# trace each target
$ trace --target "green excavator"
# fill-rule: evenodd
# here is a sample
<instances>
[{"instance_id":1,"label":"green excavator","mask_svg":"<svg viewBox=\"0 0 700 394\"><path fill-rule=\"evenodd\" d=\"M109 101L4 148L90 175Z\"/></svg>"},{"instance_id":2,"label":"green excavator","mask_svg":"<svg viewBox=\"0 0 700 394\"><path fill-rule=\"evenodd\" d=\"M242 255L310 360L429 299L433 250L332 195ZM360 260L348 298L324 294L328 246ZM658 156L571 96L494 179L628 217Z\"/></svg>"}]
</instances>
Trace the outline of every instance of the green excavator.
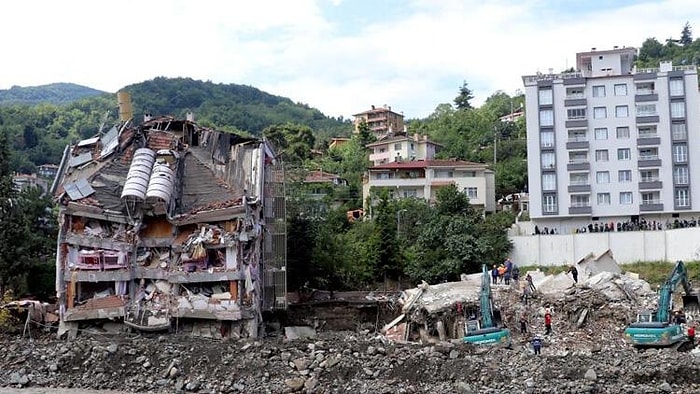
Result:
<instances>
[{"instance_id":1,"label":"green excavator","mask_svg":"<svg viewBox=\"0 0 700 394\"><path fill-rule=\"evenodd\" d=\"M672 317L673 305L673 293L678 285L682 285L685 292L682 298L684 311L697 312L700 306L698 296L693 290L688 279L688 273L683 261L677 261L673 270L665 282L660 288L657 309L653 311L644 310L638 313L636 322L629 325L625 330L625 335L628 342L638 348L653 347L676 347L680 349L688 342L688 338L681 324Z\"/></svg>"},{"instance_id":2,"label":"green excavator","mask_svg":"<svg viewBox=\"0 0 700 394\"><path fill-rule=\"evenodd\" d=\"M479 297L480 299L480 318L475 318L467 320L465 324L465 333L464 342L479 345L496 345L506 347L511 347L512 343L510 330L504 327L499 327L496 320L494 310L490 284L491 279L486 265L483 265L483 272Z\"/></svg>"}]
</instances>

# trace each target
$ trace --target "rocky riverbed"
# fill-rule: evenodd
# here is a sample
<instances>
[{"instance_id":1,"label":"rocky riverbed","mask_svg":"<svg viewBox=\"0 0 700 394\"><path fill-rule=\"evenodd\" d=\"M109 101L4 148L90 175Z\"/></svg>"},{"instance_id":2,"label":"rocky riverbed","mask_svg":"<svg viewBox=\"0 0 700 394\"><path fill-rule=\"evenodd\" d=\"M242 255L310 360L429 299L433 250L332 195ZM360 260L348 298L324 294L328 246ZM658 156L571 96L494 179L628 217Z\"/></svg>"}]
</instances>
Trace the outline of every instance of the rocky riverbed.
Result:
<instances>
[{"instance_id":1,"label":"rocky riverbed","mask_svg":"<svg viewBox=\"0 0 700 394\"><path fill-rule=\"evenodd\" d=\"M542 356L534 356L523 343L516 343L513 349L476 348L463 344L444 343L423 345L390 342L378 335L366 332L332 332L319 334L316 338L288 341L279 336L257 341L214 341L175 335L131 338L83 335L72 341L57 340L48 336L32 340L7 337L2 339L3 351L0 355L0 386L7 388L46 388L112 390L121 392L156 393L188 392L201 393L276 393L295 392L320 393L587 393L700 393L700 363L693 353L681 353L668 349L639 352L634 349L601 343L597 348L552 352L552 347L545 347Z\"/></svg>"}]
</instances>

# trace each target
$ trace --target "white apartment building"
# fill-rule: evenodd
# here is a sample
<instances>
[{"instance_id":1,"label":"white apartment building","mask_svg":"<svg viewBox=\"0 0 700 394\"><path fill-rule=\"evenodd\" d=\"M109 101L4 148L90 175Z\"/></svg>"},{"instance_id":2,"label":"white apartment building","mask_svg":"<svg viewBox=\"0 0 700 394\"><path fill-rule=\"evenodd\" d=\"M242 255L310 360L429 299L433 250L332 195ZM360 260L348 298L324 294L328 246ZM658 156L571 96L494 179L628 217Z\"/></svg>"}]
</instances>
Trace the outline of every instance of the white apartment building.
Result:
<instances>
[{"instance_id":1,"label":"white apartment building","mask_svg":"<svg viewBox=\"0 0 700 394\"><path fill-rule=\"evenodd\" d=\"M577 72L523 76L526 98L526 108L530 218L536 223L569 232L593 222L652 220L667 221L697 215L700 211L700 127L700 99L696 66L674 66L669 62L662 62L657 69L636 69L634 65L635 48L616 48L611 50L577 53Z\"/></svg>"},{"instance_id":2,"label":"white apartment building","mask_svg":"<svg viewBox=\"0 0 700 394\"><path fill-rule=\"evenodd\" d=\"M404 133L399 135L389 136L373 143L366 145L369 150L369 159L374 165L378 165L395 161L406 161L431 159L435 157L436 153L440 151L442 145L429 140L426 135L421 137L417 134L410 136Z\"/></svg>"}]
</instances>

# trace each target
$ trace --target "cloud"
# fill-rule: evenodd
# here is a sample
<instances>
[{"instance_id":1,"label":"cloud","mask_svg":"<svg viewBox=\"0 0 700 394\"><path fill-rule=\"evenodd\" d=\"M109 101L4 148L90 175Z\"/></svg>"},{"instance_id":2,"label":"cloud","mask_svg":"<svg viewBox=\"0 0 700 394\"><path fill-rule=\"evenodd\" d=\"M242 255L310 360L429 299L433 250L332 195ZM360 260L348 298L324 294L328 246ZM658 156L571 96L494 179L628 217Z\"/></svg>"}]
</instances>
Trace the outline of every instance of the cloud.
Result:
<instances>
[{"instance_id":1,"label":"cloud","mask_svg":"<svg viewBox=\"0 0 700 394\"><path fill-rule=\"evenodd\" d=\"M540 0L505 1L459 0L365 1L315 0L257 0L253 2L209 1L69 1L36 0L7 3L3 8L4 23L0 25L0 34L5 37L3 71L0 77L0 89L16 85L28 86L56 82L73 82L112 92L126 85L160 76L181 77L249 85L314 106L329 115L347 117L375 105L387 104L411 118L428 116L438 104L452 102L464 80L474 92L476 106L499 89L511 94L522 88L521 76L552 68L556 72L574 66L576 52L620 46L639 46L649 36L660 40L679 35L685 21L700 20L700 10L689 0L594 2L556 2Z\"/></svg>"}]
</instances>

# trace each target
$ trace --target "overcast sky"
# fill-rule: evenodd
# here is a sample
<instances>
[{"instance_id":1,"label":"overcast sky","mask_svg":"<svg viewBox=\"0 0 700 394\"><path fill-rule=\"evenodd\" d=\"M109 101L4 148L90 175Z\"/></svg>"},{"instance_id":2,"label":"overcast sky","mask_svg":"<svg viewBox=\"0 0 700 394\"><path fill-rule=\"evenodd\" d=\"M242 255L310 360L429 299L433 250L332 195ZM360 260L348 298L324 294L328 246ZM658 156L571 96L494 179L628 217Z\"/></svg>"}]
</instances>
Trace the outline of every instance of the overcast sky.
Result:
<instances>
[{"instance_id":1,"label":"overcast sky","mask_svg":"<svg viewBox=\"0 0 700 394\"><path fill-rule=\"evenodd\" d=\"M16 85L33 86L57 82L70 82L114 93L127 85L163 76L248 85L318 108L328 116L348 116L385 103L408 118L426 117L441 103L452 102L464 80L475 93L474 105L479 105L490 95L500 89L511 95L523 87L521 77L551 68L556 72L575 65L575 52L624 46L639 47L646 38L655 37L661 42L670 37L678 38L684 24L700 22L700 9L696 0L609 1L473 0L202 0L94 1L23 0L3 2L1 17L0 90Z\"/></svg>"}]
</instances>

